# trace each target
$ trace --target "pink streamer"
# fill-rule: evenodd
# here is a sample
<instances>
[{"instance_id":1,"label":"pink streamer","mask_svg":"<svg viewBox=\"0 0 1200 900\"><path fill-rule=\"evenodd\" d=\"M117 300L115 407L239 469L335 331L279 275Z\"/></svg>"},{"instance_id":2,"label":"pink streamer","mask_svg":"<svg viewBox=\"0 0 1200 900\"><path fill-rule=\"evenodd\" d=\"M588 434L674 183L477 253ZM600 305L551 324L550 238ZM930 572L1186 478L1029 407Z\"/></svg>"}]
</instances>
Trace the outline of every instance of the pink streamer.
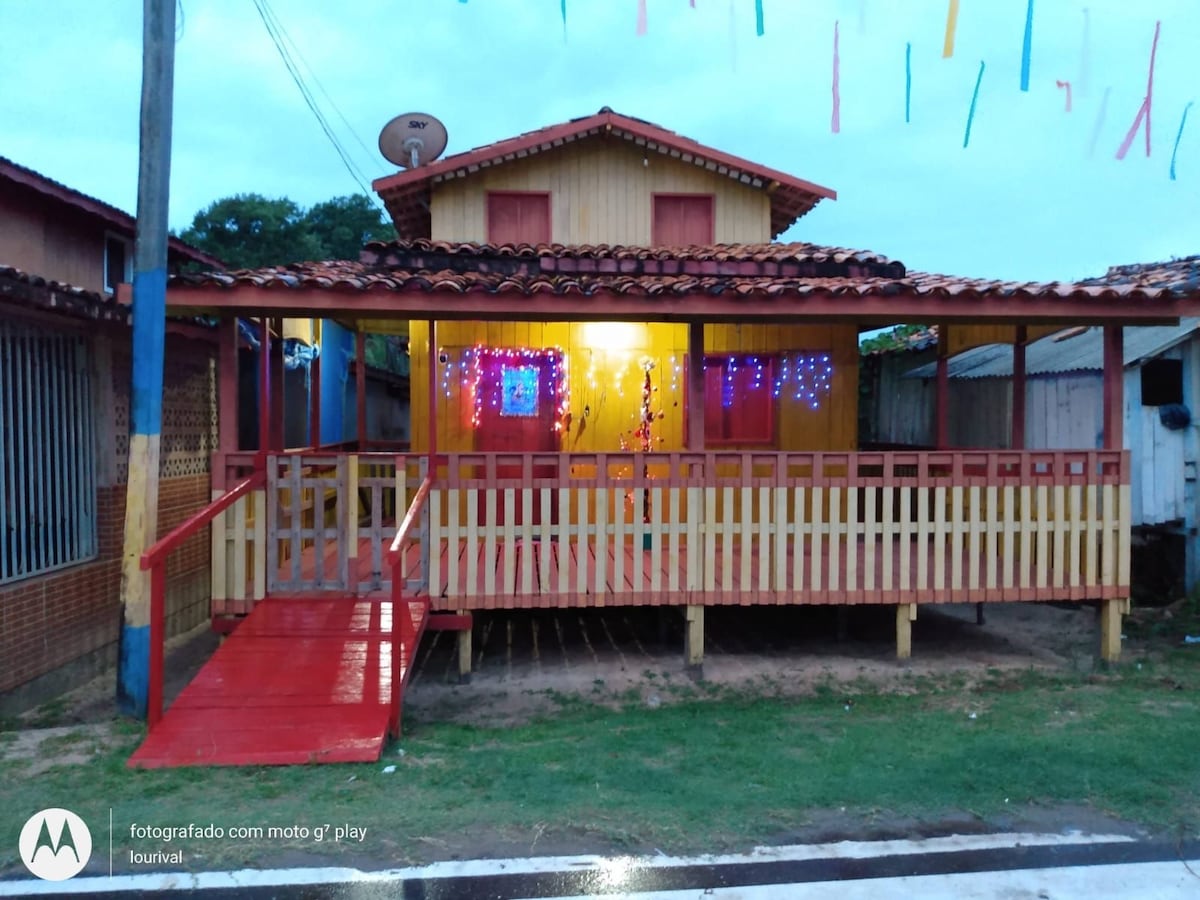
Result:
<instances>
[{"instance_id":1,"label":"pink streamer","mask_svg":"<svg viewBox=\"0 0 1200 900\"><path fill-rule=\"evenodd\" d=\"M840 89L839 22L835 21L833 48L832 108L831 129L834 134L840 133Z\"/></svg>"},{"instance_id":2,"label":"pink streamer","mask_svg":"<svg viewBox=\"0 0 1200 900\"><path fill-rule=\"evenodd\" d=\"M1151 52L1146 96L1139 109L1136 117L1125 138L1117 151L1116 157L1119 161L1124 159L1130 148L1143 119L1145 120L1145 148L1147 157L1151 156L1151 111L1152 103L1154 70L1157 46L1161 25L1160 20L1156 24Z\"/></svg>"},{"instance_id":3,"label":"pink streamer","mask_svg":"<svg viewBox=\"0 0 1200 900\"><path fill-rule=\"evenodd\" d=\"M1072 89L1070 81L1056 80L1056 86L1060 89L1065 89L1066 97L1065 112L1070 113L1072 110Z\"/></svg>"},{"instance_id":4,"label":"pink streamer","mask_svg":"<svg viewBox=\"0 0 1200 900\"><path fill-rule=\"evenodd\" d=\"M637 14L636 35L643 36L647 34L647 9L646 0L638 0Z\"/></svg>"}]
</instances>

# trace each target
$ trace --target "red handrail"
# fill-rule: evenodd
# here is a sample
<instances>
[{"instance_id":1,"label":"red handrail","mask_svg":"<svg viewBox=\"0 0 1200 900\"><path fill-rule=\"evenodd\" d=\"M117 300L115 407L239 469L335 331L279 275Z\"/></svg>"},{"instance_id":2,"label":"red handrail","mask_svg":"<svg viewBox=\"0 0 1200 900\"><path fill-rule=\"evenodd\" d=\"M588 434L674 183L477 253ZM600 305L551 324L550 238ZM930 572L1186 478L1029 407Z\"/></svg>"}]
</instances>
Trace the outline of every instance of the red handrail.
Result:
<instances>
[{"instance_id":1,"label":"red handrail","mask_svg":"<svg viewBox=\"0 0 1200 900\"><path fill-rule=\"evenodd\" d=\"M391 595L393 610L393 628L399 631L399 640L394 640L392 656L392 682L391 713L389 717L389 731L395 737L399 737L401 680L400 670L401 660L401 648L415 643L412 631L412 620L408 602L404 597L404 555L405 546L412 543L412 533L433 486L434 477L431 472L423 481L397 530L396 534L385 556L386 563L391 567Z\"/></svg>"},{"instance_id":2,"label":"red handrail","mask_svg":"<svg viewBox=\"0 0 1200 900\"><path fill-rule=\"evenodd\" d=\"M256 472L179 525L149 548L140 558L140 569L151 571L150 620L150 649L147 718L148 727L152 728L161 720L163 709L164 628L165 614L165 563L168 555L201 528L207 525L219 514L250 492L264 485L266 477L264 472Z\"/></svg>"}]
</instances>

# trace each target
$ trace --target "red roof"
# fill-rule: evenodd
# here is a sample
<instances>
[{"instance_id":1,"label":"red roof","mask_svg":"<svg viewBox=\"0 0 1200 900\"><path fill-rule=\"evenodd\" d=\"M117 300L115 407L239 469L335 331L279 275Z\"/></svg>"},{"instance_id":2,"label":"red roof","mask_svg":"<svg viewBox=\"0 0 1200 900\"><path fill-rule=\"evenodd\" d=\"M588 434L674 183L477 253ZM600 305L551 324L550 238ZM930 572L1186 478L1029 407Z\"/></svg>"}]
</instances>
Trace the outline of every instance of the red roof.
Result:
<instances>
[{"instance_id":1,"label":"red roof","mask_svg":"<svg viewBox=\"0 0 1200 900\"><path fill-rule=\"evenodd\" d=\"M1010 282L911 272L902 264L875 253L799 243L735 244L670 248L544 244L495 245L423 240L368 243L359 261L308 262L250 270L191 274L173 277L170 289L253 287L282 290L302 288L341 291L437 292L448 295L477 294L588 296L602 293L642 296L734 295L752 298L825 292L853 297L885 296L903 293L921 296L1044 299L1158 300L1184 293L1170 285Z\"/></svg>"},{"instance_id":2,"label":"red roof","mask_svg":"<svg viewBox=\"0 0 1200 900\"><path fill-rule=\"evenodd\" d=\"M134 217L116 207L82 193L4 157L0 157L0 180L6 180L33 190L44 196L68 205L77 210L100 220L108 227L132 238L136 232L136 221ZM168 244L169 250L178 258L217 268L223 268L224 264L218 259L172 236Z\"/></svg>"},{"instance_id":3,"label":"red roof","mask_svg":"<svg viewBox=\"0 0 1200 900\"><path fill-rule=\"evenodd\" d=\"M770 194L772 238L778 235L815 206L822 198L836 199L836 191L714 149L652 123L619 114L605 107L597 114L532 131L448 157L427 165L375 180L372 185L386 204L400 237L410 239L431 237L430 201L432 185L467 176L479 170L554 149L579 140L591 138L618 139L725 176Z\"/></svg>"},{"instance_id":4,"label":"red roof","mask_svg":"<svg viewBox=\"0 0 1200 900\"><path fill-rule=\"evenodd\" d=\"M131 307L122 304L112 297L72 285L49 280L8 266L0 265L0 300L33 310L62 313L77 318L124 323L130 321Z\"/></svg>"}]
</instances>

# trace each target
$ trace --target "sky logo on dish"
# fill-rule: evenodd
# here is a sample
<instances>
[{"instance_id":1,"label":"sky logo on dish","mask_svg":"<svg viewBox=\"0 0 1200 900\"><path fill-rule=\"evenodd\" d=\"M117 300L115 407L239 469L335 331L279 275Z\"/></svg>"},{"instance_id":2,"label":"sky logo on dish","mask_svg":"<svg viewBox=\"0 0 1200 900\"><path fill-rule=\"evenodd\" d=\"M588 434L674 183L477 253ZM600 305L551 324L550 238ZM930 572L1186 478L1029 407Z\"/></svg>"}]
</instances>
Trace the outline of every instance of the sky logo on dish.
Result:
<instances>
[{"instance_id":1,"label":"sky logo on dish","mask_svg":"<svg viewBox=\"0 0 1200 900\"><path fill-rule=\"evenodd\" d=\"M44 880L61 881L74 877L85 867L92 853L92 840L90 831L84 821L74 812L60 808L49 808L37 812L27 820L20 833L19 848L21 859L32 874Z\"/></svg>"}]
</instances>

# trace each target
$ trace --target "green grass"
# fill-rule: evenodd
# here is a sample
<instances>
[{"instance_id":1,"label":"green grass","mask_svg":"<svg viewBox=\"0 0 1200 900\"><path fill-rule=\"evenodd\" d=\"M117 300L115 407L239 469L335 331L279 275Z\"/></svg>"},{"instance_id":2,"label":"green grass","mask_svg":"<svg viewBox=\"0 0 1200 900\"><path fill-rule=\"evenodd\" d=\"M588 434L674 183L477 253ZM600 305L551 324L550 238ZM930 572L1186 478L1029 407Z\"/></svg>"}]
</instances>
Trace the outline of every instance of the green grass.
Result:
<instances>
[{"instance_id":1,"label":"green grass","mask_svg":"<svg viewBox=\"0 0 1200 900\"><path fill-rule=\"evenodd\" d=\"M350 848L364 858L392 863L412 862L507 843L514 852L550 847L557 837L592 843L599 849L656 847L669 852L744 848L787 835L811 822L816 811L842 811L864 823L890 817L935 821L953 812L988 819L1017 816L1031 806L1083 806L1173 834L1196 834L1200 824L1200 648L1183 648L1092 676L990 673L979 679L897 677L896 691L884 692L863 683L823 683L808 697L779 697L765 685L754 694L682 682L663 692L665 703L651 710L638 697L560 696L555 715L517 727L484 728L409 719L401 757L393 746L380 764L247 769L126 770L125 761L141 732L126 726L117 746L84 765L56 767L32 780L21 776L27 762L0 763L0 806L8 812L0 829L0 869L14 864L18 828L35 809L61 804L85 816L107 863L108 809L112 806L117 867L130 849L158 849L156 842L129 838L129 824L287 826L350 825L367 828L367 840ZM346 845L281 840L180 842L188 866L279 860L286 851L340 852Z\"/></svg>"}]
</instances>

